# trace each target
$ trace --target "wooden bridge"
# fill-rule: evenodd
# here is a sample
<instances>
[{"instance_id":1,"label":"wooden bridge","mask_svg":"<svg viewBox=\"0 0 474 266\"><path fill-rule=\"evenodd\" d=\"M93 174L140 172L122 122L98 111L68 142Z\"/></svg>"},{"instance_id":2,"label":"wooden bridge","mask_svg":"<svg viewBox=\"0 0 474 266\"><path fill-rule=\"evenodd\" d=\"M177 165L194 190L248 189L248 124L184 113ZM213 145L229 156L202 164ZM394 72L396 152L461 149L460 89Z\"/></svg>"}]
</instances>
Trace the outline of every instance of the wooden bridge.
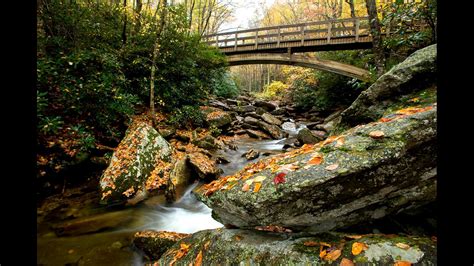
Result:
<instances>
[{"instance_id":1,"label":"wooden bridge","mask_svg":"<svg viewBox=\"0 0 474 266\"><path fill-rule=\"evenodd\" d=\"M294 53L341 50L367 49L372 47L372 38L369 25L368 17L352 18L322 21L267 27L214 34L203 36L203 41L212 46L218 47L220 51L228 56L229 65L262 64L283 64L307 67L331 72L363 80L367 79L370 74L367 70L338 62L300 55L294 55Z\"/></svg>"}]
</instances>

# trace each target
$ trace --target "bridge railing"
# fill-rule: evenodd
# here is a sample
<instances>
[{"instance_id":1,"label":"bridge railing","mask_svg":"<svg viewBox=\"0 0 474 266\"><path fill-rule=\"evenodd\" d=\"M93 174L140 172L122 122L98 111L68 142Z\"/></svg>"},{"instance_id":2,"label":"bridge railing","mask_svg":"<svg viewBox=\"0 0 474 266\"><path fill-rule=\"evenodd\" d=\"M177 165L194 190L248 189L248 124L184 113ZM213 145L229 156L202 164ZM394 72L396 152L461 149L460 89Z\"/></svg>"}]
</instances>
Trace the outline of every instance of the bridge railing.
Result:
<instances>
[{"instance_id":1,"label":"bridge railing","mask_svg":"<svg viewBox=\"0 0 474 266\"><path fill-rule=\"evenodd\" d=\"M203 41L212 46L222 47L234 47L235 51L239 47L253 47L258 48L259 45L272 43L279 47L284 44L299 42L304 45L305 41L314 40L326 40L328 43L333 39L344 37L354 37L357 43L360 36L368 36L370 30L368 17L359 17L355 18L338 19L323 21L310 22L295 24L274 26L220 33L203 36Z\"/></svg>"}]
</instances>

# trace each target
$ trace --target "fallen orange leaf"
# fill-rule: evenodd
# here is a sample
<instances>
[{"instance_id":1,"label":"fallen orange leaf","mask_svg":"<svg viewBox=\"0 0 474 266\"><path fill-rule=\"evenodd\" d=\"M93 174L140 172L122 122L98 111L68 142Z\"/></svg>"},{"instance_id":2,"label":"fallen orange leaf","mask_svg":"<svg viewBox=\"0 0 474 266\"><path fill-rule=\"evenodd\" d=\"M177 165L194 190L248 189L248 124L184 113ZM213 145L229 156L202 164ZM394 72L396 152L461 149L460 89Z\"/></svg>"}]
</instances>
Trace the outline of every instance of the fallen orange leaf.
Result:
<instances>
[{"instance_id":1,"label":"fallen orange leaf","mask_svg":"<svg viewBox=\"0 0 474 266\"><path fill-rule=\"evenodd\" d=\"M260 182L256 182L258 183L255 183L255 186L253 192L258 192L260 189L262 185Z\"/></svg>"},{"instance_id":2,"label":"fallen orange leaf","mask_svg":"<svg viewBox=\"0 0 474 266\"><path fill-rule=\"evenodd\" d=\"M354 242L352 246L352 253L353 255L357 255L361 253L362 251L367 249L369 247L364 243L358 242Z\"/></svg>"},{"instance_id":3,"label":"fallen orange leaf","mask_svg":"<svg viewBox=\"0 0 474 266\"><path fill-rule=\"evenodd\" d=\"M246 191L244 192L249 191L250 187L251 186L247 183L244 183L243 188L242 186L242 191Z\"/></svg>"},{"instance_id":4,"label":"fallen orange leaf","mask_svg":"<svg viewBox=\"0 0 474 266\"><path fill-rule=\"evenodd\" d=\"M360 235L346 235L345 237L353 239L359 239L363 237Z\"/></svg>"},{"instance_id":5,"label":"fallen orange leaf","mask_svg":"<svg viewBox=\"0 0 474 266\"><path fill-rule=\"evenodd\" d=\"M405 261L396 261L394 264L394 266L411 266L411 262Z\"/></svg>"},{"instance_id":6,"label":"fallen orange leaf","mask_svg":"<svg viewBox=\"0 0 474 266\"><path fill-rule=\"evenodd\" d=\"M355 264L350 260L346 258L343 258L341 261L339 266L355 266Z\"/></svg>"},{"instance_id":7,"label":"fallen orange leaf","mask_svg":"<svg viewBox=\"0 0 474 266\"><path fill-rule=\"evenodd\" d=\"M317 165L321 164L321 163L323 160L322 156L318 155L317 155L313 157L307 162L307 164L312 165Z\"/></svg>"},{"instance_id":8,"label":"fallen orange leaf","mask_svg":"<svg viewBox=\"0 0 474 266\"><path fill-rule=\"evenodd\" d=\"M307 241L303 243L304 246L308 246L311 247L319 245L320 244L314 241Z\"/></svg>"},{"instance_id":9,"label":"fallen orange leaf","mask_svg":"<svg viewBox=\"0 0 474 266\"><path fill-rule=\"evenodd\" d=\"M325 170L332 171L338 168L338 164L332 164L324 168L327 169Z\"/></svg>"},{"instance_id":10,"label":"fallen orange leaf","mask_svg":"<svg viewBox=\"0 0 474 266\"><path fill-rule=\"evenodd\" d=\"M376 139L381 138L383 138L385 134L384 133L383 131L377 130L378 131L373 131L369 133L369 136Z\"/></svg>"},{"instance_id":11,"label":"fallen orange leaf","mask_svg":"<svg viewBox=\"0 0 474 266\"><path fill-rule=\"evenodd\" d=\"M402 249L406 249L405 250L410 248L411 247L407 244L403 243L397 243L396 246Z\"/></svg>"},{"instance_id":12,"label":"fallen orange leaf","mask_svg":"<svg viewBox=\"0 0 474 266\"><path fill-rule=\"evenodd\" d=\"M333 250L326 254L326 257L325 255L324 260L330 261L334 261L338 259L339 258L341 254L341 250L340 249L336 249L334 250Z\"/></svg>"},{"instance_id":13,"label":"fallen orange leaf","mask_svg":"<svg viewBox=\"0 0 474 266\"><path fill-rule=\"evenodd\" d=\"M195 259L194 266L201 266L202 264L202 250L200 250L200 252L198 254Z\"/></svg>"}]
</instances>

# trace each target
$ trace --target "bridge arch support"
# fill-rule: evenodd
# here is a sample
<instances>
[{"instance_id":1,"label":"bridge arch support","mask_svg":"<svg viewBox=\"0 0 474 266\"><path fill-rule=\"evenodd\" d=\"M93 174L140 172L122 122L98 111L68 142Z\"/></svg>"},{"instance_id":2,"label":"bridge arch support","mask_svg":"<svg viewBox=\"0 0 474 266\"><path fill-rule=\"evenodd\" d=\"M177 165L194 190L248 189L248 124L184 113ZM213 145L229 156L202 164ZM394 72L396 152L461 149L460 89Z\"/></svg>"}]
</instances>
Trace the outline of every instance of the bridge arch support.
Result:
<instances>
[{"instance_id":1,"label":"bridge arch support","mask_svg":"<svg viewBox=\"0 0 474 266\"><path fill-rule=\"evenodd\" d=\"M311 68L319 70L326 71L362 80L368 80L370 74L367 70L350 65L334 61L292 54L243 54L241 55L231 55L227 57L228 59L229 66L233 66L255 64L276 64L298 66Z\"/></svg>"}]
</instances>

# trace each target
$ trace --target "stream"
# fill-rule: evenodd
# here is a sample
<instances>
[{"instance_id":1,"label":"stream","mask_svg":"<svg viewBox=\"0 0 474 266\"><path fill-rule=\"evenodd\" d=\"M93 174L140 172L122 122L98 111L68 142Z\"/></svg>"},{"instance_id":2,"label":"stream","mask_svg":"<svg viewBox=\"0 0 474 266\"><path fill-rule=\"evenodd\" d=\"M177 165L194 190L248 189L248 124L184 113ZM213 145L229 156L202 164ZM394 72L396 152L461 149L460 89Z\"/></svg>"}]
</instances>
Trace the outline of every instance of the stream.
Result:
<instances>
[{"instance_id":1,"label":"stream","mask_svg":"<svg viewBox=\"0 0 474 266\"><path fill-rule=\"evenodd\" d=\"M145 261L142 253L131 246L131 241L134 233L142 230L170 231L182 233L193 233L201 230L218 228L224 226L211 217L211 209L196 199L191 191L201 183L195 182L182 191L177 192L182 195L179 200L171 204L166 204L163 196L154 196L135 206L123 208L112 212L94 203L89 203L90 215L103 215L102 222L111 224L107 230L85 234L58 237L49 227L46 223L38 224L37 241L37 265L143 265ZM264 154L274 154L282 152L284 139L278 140L260 140L245 138L233 142L239 148L235 150L226 150L223 154L231 163L218 165L224 172L222 176L230 175L241 169L248 163L256 161L262 158ZM259 150L261 154L258 158L249 161L241 155L251 149ZM294 131L287 131L291 137L303 126Z\"/></svg>"}]
</instances>

